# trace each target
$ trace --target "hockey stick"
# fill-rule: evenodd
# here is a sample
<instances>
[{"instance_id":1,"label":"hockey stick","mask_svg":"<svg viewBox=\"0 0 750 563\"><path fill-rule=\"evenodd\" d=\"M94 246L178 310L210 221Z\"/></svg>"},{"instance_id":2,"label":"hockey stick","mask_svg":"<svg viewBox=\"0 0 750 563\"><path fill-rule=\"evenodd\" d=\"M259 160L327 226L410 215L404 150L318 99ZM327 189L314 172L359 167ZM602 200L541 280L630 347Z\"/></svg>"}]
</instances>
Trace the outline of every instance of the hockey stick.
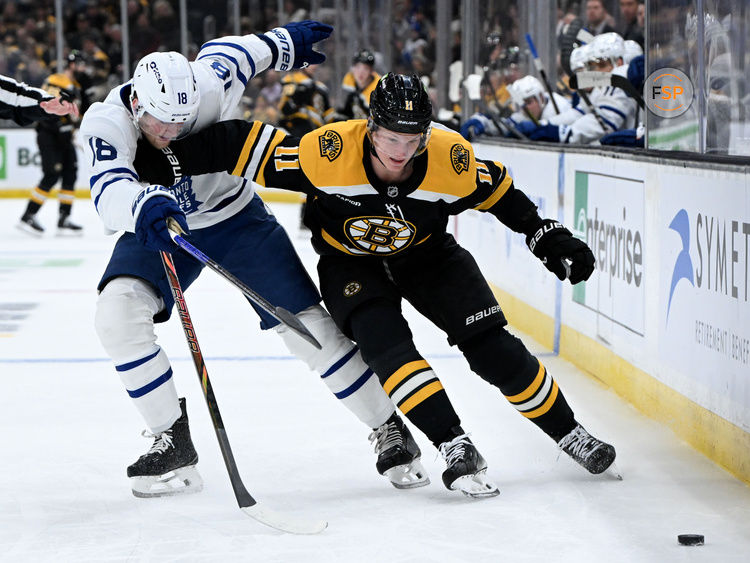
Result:
<instances>
[{"instance_id":1,"label":"hockey stick","mask_svg":"<svg viewBox=\"0 0 750 563\"><path fill-rule=\"evenodd\" d=\"M525 33L525 37L530 49L534 62L536 68L540 75L555 109L557 115L560 111L554 96L542 62L537 52L532 39L529 33Z\"/></svg>"},{"instance_id":2,"label":"hockey stick","mask_svg":"<svg viewBox=\"0 0 750 563\"><path fill-rule=\"evenodd\" d=\"M630 97L634 99L642 110L645 106L644 100L641 95L627 78L619 75L608 72L594 71L580 71L570 78L570 84L572 88L579 89L594 87L605 87L610 86L621 89Z\"/></svg>"},{"instance_id":3,"label":"hockey stick","mask_svg":"<svg viewBox=\"0 0 750 563\"><path fill-rule=\"evenodd\" d=\"M161 250L161 257L187 341L211 417L219 445L236 499L241 510L260 523L281 531L297 534L313 534L321 532L327 528L327 521L304 521L291 516L279 513L260 505L249 493L241 480L224 425L207 371L205 363L179 281L171 254Z\"/></svg>"},{"instance_id":4,"label":"hockey stick","mask_svg":"<svg viewBox=\"0 0 750 563\"><path fill-rule=\"evenodd\" d=\"M516 128L512 120L499 116L495 116L495 113L481 97L480 85L484 82L489 82L486 71L483 77L478 74L468 75L464 82L464 86L467 92L467 95L470 100L479 104L481 109L493 123L497 129L505 135L510 134L522 140L529 140L526 136ZM493 95L498 106L500 105L496 95L493 90Z\"/></svg>"},{"instance_id":5,"label":"hockey stick","mask_svg":"<svg viewBox=\"0 0 750 563\"><path fill-rule=\"evenodd\" d=\"M202 263L207 266L240 290L247 298L281 323L285 325L320 350L321 346L317 340L308 330L303 323L289 311L281 307L275 307L269 302L226 269L189 243L180 235L184 234L177 221L170 217L166 220L172 240L183 250Z\"/></svg>"}]
</instances>

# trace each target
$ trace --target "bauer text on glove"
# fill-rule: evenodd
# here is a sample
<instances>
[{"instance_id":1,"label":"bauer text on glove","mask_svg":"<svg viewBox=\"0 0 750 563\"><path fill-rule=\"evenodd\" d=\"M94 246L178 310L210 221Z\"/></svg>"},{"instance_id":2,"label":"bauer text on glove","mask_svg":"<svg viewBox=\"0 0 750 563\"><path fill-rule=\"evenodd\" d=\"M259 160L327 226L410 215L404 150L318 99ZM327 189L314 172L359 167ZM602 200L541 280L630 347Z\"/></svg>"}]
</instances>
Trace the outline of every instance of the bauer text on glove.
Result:
<instances>
[{"instance_id":1,"label":"bauer text on glove","mask_svg":"<svg viewBox=\"0 0 750 563\"><path fill-rule=\"evenodd\" d=\"M306 20L299 22L293 22L281 27L276 28L258 37L268 45L272 52L272 59L271 66L277 71L288 71L294 68L303 68L309 65L320 64L327 58L323 54L313 50L314 44L327 38L333 30L332 26L314 20Z\"/></svg>"},{"instance_id":2,"label":"bauer text on glove","mask_svg":"<svg viewBox=\"0 0 750 563\"><path fill-rule=\"evenodd\" d=\"M526 242L531 252L542 261L547 269L554 273L560 280L569 279L572 285L588 279L594 271L595 259L592 252L586 243L574 237L570 231L557 221L550 219L543 219L534 230L527 233ZM569 267L566 261L570 262Z\"/></svg>"}]
</instances>

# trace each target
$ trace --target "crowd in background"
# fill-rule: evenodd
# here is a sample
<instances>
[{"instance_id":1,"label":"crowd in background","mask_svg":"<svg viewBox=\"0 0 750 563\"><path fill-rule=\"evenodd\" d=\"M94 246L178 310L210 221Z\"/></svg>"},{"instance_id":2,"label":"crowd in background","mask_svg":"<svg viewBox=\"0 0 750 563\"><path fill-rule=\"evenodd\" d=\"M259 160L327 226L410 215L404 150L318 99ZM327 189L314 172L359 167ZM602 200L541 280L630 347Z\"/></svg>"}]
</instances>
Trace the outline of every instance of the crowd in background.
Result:
<instances>
[{"instance_id":1,"label":"crowd in background","mask_svg":"<svg viewBox=\"0 0 750 563\"><path fill-rule=\"evenodd\" d=\"M90 101L101 100L112 87L122 82L122 30L119 0L74 0L63 2L64 58L70 50L79 50L88 61L88 97ZM41 85L47 76L54 72L57 58L54 0L0 1L0 73L35 86ZM435 3L421 0L393 0L391 8L392 61L387 61L370 45L359 45L375 52L375 70L418 74L428 84L436 84L435 52L437 37ZM507 86L530 70L530 59L522 38L518 0L495 0L487 3L482 21L482 37L479 60L486 69L494 97L502 104L511 102ZM178 8L177 0L129 0L127 6L131 66L147 53L156 50L181 50ZM643 43L643 3L637 0L558 0L559 34L576 17L595 33L617 30L624 38ZM227 21L227 0L206 0L199 3L188 1L189 58L193 57L202 43L215 37L234 33L234 22ZM306 9L310 2L285 0L282 12L277 11L278 2L240 2L240 33L261 32L280 24L313 16ZM277 123L282 97L282 76L275 72L266 72L249 83L246 98L246 116ZM344 93L325 64L316 71L315 79L328 87L330 103L334 108L343 103ZM459 11L461 2L454 2L450 28L451 63L461 59L461 45ZM320 1L316 18L334 23L333 2ZM447 125L459 128L455 117L446 121ZM453 105L442 109L454 111L460 109ZM250 5L260 8L249 14Z\"/></svg>"}]
</instances>

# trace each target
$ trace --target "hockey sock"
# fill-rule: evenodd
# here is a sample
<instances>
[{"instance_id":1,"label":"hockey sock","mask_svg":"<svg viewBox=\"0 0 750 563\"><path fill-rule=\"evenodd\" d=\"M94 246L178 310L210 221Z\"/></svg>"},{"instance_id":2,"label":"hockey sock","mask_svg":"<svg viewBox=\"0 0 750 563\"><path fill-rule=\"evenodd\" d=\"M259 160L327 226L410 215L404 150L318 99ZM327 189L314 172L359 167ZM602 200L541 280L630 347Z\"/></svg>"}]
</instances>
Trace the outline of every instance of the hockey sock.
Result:
<instances>
[{"instance_id":1,"label":"hockey sock","mask_svg":"<svg viewBox=\"0 0 750 563\"><path fill-rule=\"evenodd\" d=\"M59 215L61 218L66 217L70 215L74 198L74 193L73 189L68 188L64 188L60 190L58 195L59 207Z\"/></svg>"},{"instance_id":2,"label":"hockey sock","mask_svg":"<svg viewBox=\"0 0 750 563\"><path fill-rule=\"evenodd\" d=\"M548 373L543 364L530 354L522 342L503 328L496 327L487 330L458 345L469 362L472 370L500 390L513 407L557 442L575 427L574 415L557 383Z\"/></svg>"},{"instance_id":3,"label":"hockey sock","mask_svg":"<svg viewBox=\"0 0 750 563\"><path fill-rule=\"evenodd\" d=\"M416 354L416 359L405 363L390 375L381 379L383 383L383 388L404 415L427 436L436 447L445 440L446 436L452 435L451 428L460 425L460 420L451 403L440 381L431 367L423 358Z\"/></svg>"},{"instance_id":4,"label":"hockey sock","mask_svg":"<svg viewBox=\"0 0 750 563\"><path fill-rule=\"evenodd\" d=\"M170 364L165 352L157 345L153 319L154 315L163 308L163 301L144 280L128 277L117 277L108 283L99 295L95 318L95 328L105 350L111 359L128 395L153 433L159 433L169 428L180 416L181 412Z\"/></svg>"},{"instance_id":5,"label":"hockey sock","mask_svg":"<svg viewBox=\"0 0 750 563\"><path fill-rule=\"evenodd\" d=\"M318 350L289 328L281 324L274 327L292 353L307 364L310 369L320 374L323 381L336 398L356 416L370 428L376 428L383 424L395 411L394 407L383 390L376 376L363 360L358 348L340 332L328 313L319 304L304 310L296 315L321 344L322 348Z\"/></svg>"},{"instance_id":6,"label":"hockey sock","mask_svg":"<svg viewBox=\"0 0 750 563\"><path fill-rule=\"evenodd\" d=\"M43 201L40 203L34 199L30 199L28 203L25 211L23 215L24 218L28 217L32 217L38 212L42 205Z\"/></svg>"}]
</instances>

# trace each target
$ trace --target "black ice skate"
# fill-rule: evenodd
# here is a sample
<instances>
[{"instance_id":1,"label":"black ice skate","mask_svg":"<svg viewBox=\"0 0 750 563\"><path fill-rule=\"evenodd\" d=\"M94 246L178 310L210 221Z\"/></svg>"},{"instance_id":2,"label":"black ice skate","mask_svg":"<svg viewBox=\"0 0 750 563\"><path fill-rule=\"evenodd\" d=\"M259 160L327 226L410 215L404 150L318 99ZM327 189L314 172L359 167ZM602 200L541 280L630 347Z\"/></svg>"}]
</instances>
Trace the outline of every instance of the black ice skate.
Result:
<instances>
[{"instance_id":1,"label":"black ice skate","mask_svg":"<svg viewBox=\"0 0 750 563\"><path fill-rule=\"evenodd\" d=\"M446 462L447 468L443 473L442 478L445 485L449 490L459 490L467 496L474 498L494 497L500 493L498 487L486 478L487 463L470 440L468 434L462 433L449 441L439 444L439 450Z\"/></svg>"},{"instance_id":2,"label":"black ice skate","mask_svg":"<svg viewBox=\"0 0 750 563\"><path fill-rule=\"evenodd\" d=\"M83 228L79 225L74 223L70 220L68 215L60 215L57 226L57 234L61 236L79 236L83 234Z\"/></svg>"},{"instance_id":3,"label":"black ice skate","mask_svg":"<svg viewBox=\"0 0 750 563\"><path fill-rule=\"evenodd\" d=\"M420 461L421 452L409 430L404 424L401 418L395 412L388 420L369 435L370 442L375 444L375 452L379 455L375 466L379 473L389 478L394 487L401 489L415 488L427 485L431 482Z\"/></svg>"},{"instance_id":4,"label":"black ice skate","mask_svg":"<svg viewBox=\"0 0 750 563\"><path fill-rule=\"evenodd\" d=\"M44 234L44 229L41 225L36 219L35 215L28 214L24 214L17 225L18 229L26 233L35 236L40 237Z\"/></svg>"},{"instance_id":5,"label":"black ice skate","mask_svg":"<svg viewBox=\"0 0 750 563\"><path fill-rule=\"evenodd\" d=\"M558 442L558 446L575 461L592 474L600 474L609 469L613 476L621 480L622 476L614 463L616 455L614 447L590 435L578 422L575 428Z\"/></svg>"},{"instance_id":6,"label":"black ice skate","mask_svg":"<svg viewBox=\"0 0 750 563\"><path fill-rule=\"evenodd\" d=\"M195 466L198 461L198 456L190 437L185 399L181 397L180 404L182 415L168 430L155 435L144 431L144 436L153 437L155 441L149 451L127 468L127 475L131 480L133 493L136 497L143 498L165 496L189 492L199 492L204 484Z\"/></svg>"}]
</instances>

